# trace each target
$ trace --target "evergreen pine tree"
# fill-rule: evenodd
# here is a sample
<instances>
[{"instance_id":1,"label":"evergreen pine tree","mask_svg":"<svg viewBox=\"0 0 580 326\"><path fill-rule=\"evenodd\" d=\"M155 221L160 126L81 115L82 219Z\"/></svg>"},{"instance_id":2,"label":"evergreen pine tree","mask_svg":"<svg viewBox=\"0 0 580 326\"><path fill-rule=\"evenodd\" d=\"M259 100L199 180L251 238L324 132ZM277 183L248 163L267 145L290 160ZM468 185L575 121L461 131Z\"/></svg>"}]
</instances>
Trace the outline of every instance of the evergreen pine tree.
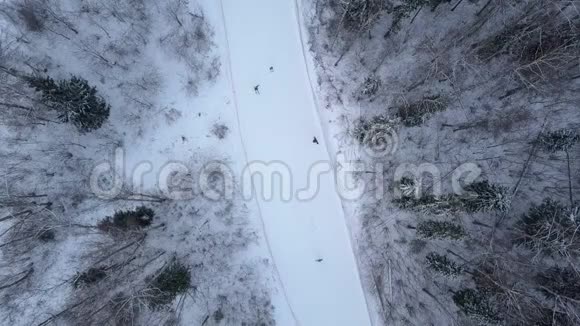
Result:
<instances>
[{"instance_id":1,"label":"evergreen pine tree","mask_svg":"<svg viewBox=\"0 0 580 326\"><path fill-rule=\"evenodd\" d=\"M446 255L440 255L434 252L430 252L426 257L427 266L434 271L443 275L450 277L454 277L459 275L463 271L462 267L453 261L449 259Z\"/></svg>"},{"instance_id":2,"label":"evergreen pine tree","mask_svg":"<svg viewBox=\"0 0 580 326\"><path fill-rule=\"evenodd\" d=\"M466 194L461 196L454 194L450 194L438 197L431 195L425 195L418 198L405 194L400 198L393 200L393 203L400 208L420 212L426 214L434 214L438 215L451 214L462 212L466 212L470 213L492 211L507 211L511 204L511 200L507 188L491 184L485 180L471 184L465 188ZM407 178L403 178L397 185L402 192L404 186L408 191L414 184L414 180Z\"/></svg>"},{"instance_id":3,"label":"evergreen pine tree","mask_svg":"<svg viewBox=\"0 0 580 326\"><path fill-rule=\"evenodd\" d=\"M74 76L70 79L55 82L51 77L30 77L28 80L29 85L37 91L42 93L42 99L45 105L54 110L58 113L58 118L64 122L70 122L76 126L81 132L88 132L100 128L109 116L110 106L98 95L95 87L90 86L86 80Z\"/></svg>"},{"instance_id":4,"label":"evergreen pine tree","mask_svg":"<svg viewBox=\"0 0 580 326\"><path fill-rule=\"evenodd\" d=\"M495 310L484 295L476 290L470 289L464 289L457 292L453 295L453 302L459 307L463 313L481 324L488 325L498 324L500 320Z\"/></svg>"},{"instance_id":5,"label":"evergreen pine tree","mask_svg":"<svg viewBox=\"0 0 580 326\"><path fill-rule=\"evenodd\" d=\"M491 184L487 180L476 182L471 184L465 188L467 195L462 197L461 201L462 201L466 212L473 213L477 212L498 211L504 212L508 210L511 204L511 200L508 194L507 188Z\"/></svg>"},{"instance_id":6,"label":"evergreen pine tree","mask_svg":"<svg viewBox=\"0 0 580 326\"><path fill-rule=\"evenodd\" d=\"M418 224L416 230L418 235L424 238L439 239L448 239L457 240L461 239L466 236L464 229L459 225L450 222L444 221L426 220L428 221L423 221Z\"/></svg>"}]
</instances>

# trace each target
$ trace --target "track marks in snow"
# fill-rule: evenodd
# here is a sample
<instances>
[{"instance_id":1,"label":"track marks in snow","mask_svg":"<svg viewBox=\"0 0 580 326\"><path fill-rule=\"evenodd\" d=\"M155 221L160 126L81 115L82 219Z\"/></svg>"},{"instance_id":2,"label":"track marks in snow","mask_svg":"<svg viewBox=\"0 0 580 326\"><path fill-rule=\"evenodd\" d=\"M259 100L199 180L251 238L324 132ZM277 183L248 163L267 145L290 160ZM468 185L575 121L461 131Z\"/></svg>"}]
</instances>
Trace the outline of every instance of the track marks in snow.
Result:
<instances>
[{"instance_id":1,"label":"track marks in snow","mask_svg":"<svg viewBox=\"0 0 580 326\"><path fill-rule=\"evenodd\" d=\"M245 141L241 129L241 125L239 117L239 106L238 104L236 87L234 81L232 69L232 64L230 56L230 51L228 31L226 22L224 9L222 0L219 0L219 4L221 12L221 15L224 32L224 36L226 48L226 63L227 77L231 86L233 98L233 102L239 135L240 140L242 145L245 158L245 163L248 164L249 162ZM300 325L289 300L286 289L279 272L273 254L263 218L261 206L258 199L255 198L256 207L258 208L258 215L261 225L262 232L275 273L285 300L294 321L295 325Z\"/></svg>"}]
</instances>

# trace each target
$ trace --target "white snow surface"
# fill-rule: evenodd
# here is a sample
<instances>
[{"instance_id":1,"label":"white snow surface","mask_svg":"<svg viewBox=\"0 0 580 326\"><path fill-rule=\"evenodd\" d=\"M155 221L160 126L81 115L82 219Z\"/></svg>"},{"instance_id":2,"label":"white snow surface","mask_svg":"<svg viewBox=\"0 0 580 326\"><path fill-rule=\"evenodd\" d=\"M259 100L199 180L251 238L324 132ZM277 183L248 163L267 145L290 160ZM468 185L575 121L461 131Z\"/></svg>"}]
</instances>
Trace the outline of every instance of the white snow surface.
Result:
<instances>
[{"instance_id":1,"label":"white snow surface","mask_svg":"<svg viewBox=\"0 0 580 326\"><path fill-rule=\"evenodd\" d=\"M292 315L290 320L277 320L280 325L295 323L302 325L370 325L369 315L340 199L336 191L333 173L325 173L319 177L319 190L313 199L303 201L296 198L296 189L305 188L310 168L317 162L330 162L312 88L309 81L298 17L298 4L292 1L239 0L224 0L220 3L224 18L228 58L222 58L229 76L234 98L232 105L237 112L240 130L247 162L261 161L266 163L278 161L288 166L292 174L293 195L290 201L281 199L280 187L274 189L274 196L270 201L258 194L258 205L268 244L280 277L284 294L289 304ZM318 138L320 145L312 143L313 136ZM255 85L259 85L260 95L254 92ZM270 66L274 68L273 72L268 71Z\"/></svg>"}]
</instances>

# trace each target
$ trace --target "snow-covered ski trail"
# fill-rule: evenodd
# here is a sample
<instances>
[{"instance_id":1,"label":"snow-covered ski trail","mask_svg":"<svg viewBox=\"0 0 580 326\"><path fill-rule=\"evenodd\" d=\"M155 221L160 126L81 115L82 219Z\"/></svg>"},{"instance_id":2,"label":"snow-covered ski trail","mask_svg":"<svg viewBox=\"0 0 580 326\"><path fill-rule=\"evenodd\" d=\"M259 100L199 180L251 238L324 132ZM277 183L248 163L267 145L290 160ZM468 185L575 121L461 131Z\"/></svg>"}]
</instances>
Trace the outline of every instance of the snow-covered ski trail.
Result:
<instances>
[{"instance_id":1,"label":"snow-covered ski trail","mask_svg":"<svg viewBox=\"0 0 580 326\"><path fill-rule=\"evenodd\" d=\"M245 158L246 165L249 161L247 149L241 129L241 124L239 114L239 107L237 99L237 91L234 82L232 67L232 62L230 56L230 48L227 29L225 13L222 0L219 0L219 4L225 36L226 58L226 63L227 77L230 83L232 91L234 107L236 111L236 117L238 125L238 130L240 133L240 140ZM278 270L268 235L266 232L266 228L263 217L260 202L255 198L256 203L265 241L269 255L271 256L274 270L279 281L282 282L280 278L280 274ZM298 320L292 308L285 288L283 283L280 283L280 287L293 321L298 326L300 325ZM278 313L278 317L280 317L280 313Z\"/></svg>"},{"instance_id":2,"label":"snow-covered ski trail","mask_svg":"<svg viewBox=\"0 0 580 326\"><path fill-rule=\"evenodd\" d=\"M295 195L296 191L306 185L311 166L319 162L330 162L314 99L303 51L296 3L291 1L251 0L222 0L221 4L227 43L230 75L242 141L248 162L281 162L290 169L293 195L291 200L282 200L280 188L274 189L272 200L265 200L259 192L258 204L267 242L295 323L306 326L333 325L363 326L371 324L340 200L335 190L333 175L327 173L319 177L319 189L313 199L299 200ZM319 139L320 145L311 143L314 136ZM260 85L260 95L254 92L255 85ZM274 66L274 72L269 71L270 66ZM311 228L315 219L316 229Z\"/></svg>"}]
</instances>

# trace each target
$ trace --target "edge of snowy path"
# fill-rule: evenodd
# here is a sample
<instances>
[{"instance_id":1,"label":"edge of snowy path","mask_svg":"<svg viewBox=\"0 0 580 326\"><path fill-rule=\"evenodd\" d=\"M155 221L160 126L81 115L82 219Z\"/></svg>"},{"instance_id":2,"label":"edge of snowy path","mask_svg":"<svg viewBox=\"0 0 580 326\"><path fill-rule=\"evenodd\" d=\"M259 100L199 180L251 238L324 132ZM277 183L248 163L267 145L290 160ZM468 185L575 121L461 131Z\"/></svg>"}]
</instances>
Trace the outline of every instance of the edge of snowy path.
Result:
<instances>
[{"instance_id":1,"label":"edge of snowy path","mask_svg":"<svg viewBox=\"0 0 580 326\"><path fill-rule=\"evenodd\" d=\"M317 90L322 90L315 84L312 76L317 76L316 67L310 52L307 48L309 38L305 30L306 25L303 19L303 8L300 0L294 0L295 16L301 45L301 49L305 65L305 68L312 97L313 103L316 109L316 119L322 130L324 139L324 145L333 168L337 169L338 167L334 154L331 150L330 145L330 135L328 129L322 120L322 114L319 99L317 95ZM358 253L353 244L356 239L356 235L351 224L343 198L338 195L341 205L342 216L344 223L349 235L349 242L355 261L357 269L357 276L364 295L366 308L371 324L375 325L374 319L369 304L369 295L365 289L364 285L361 278L361 265L359 259ZM336 186L336 172L333 176Z\"/></svg>"},{"instance_id":2,"label":"edge of snowy path","mask_svg":"<svg viewBox=\"0 0 580 326\"><path fill-rule=\"evenodd\" d=\"M239 108L236 88L234 83L230 53L230 49L228 31L225 17L225 13L222 0L219 0L219 5L220 9L222 26L224 31L225 51L225 62L227 73L227 79L228 79L233 97L233 101L235 112L236 121L238 126L237 127L246 165L250 164L249 163L246 146L241 130L241 125L239 117ZM290 313L295 324L296 325L300 326L298 319L291 305L287 292L276 263L271 247L269 238L266 229L265 223L263 219L262 210L259 201L255 196L254 199L258 211L258 217L260 221L260 226L272 265L284 299L288 307Z\"/></svg>"}]
</instances>

